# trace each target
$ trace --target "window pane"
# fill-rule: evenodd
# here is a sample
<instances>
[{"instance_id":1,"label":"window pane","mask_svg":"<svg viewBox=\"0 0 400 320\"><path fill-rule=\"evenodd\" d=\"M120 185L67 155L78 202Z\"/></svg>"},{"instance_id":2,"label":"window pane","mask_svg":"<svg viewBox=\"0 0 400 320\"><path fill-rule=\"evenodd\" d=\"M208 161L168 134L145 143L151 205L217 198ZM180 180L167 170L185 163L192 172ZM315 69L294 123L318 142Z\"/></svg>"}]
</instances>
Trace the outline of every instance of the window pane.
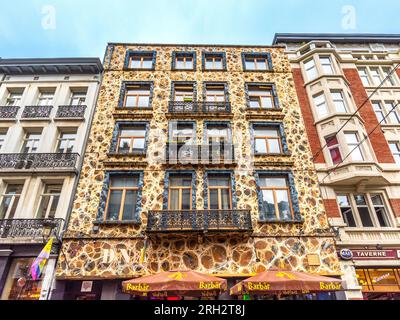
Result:
<instances>
[{"instance_id":1,"label":"window pane","mask_svg":"<svg viewBox=\"0 0 400 320\"><path fill-rule=\"evenodd\" d=\"M37 216L37 218L41 219L46 218L46 215L48 208L51 197L47 195L48 196L42 196L41 199Z\"/></svg>"},{"instance_id":2,"label":"window pane","mask_svg":"<svg viewBox=\"0 0 400 320\"><path fill-rule=\"evenodd\" d=\"M370 214L369 209L366 207L358 207L359 214L363 225L365 227L374 227Z\"/></svg>"},{"instance_id":3,"label":"window pane","mask_svg":"<svg viewBox=\"0 0 400 320\"><path fill-rule=\"evenodd\" d=\"M267 64L265 59L257 59L257 70L267 70Z\"/></svg>"},{"instance_id":4,"label":"window pane","mask_svg":"<svg viewBox=\"0 0 400 320\"><path fill-rule=\"evenodd\" d=\"M230 198L230 194L229 189L221 189L221 202L222 200L221 209L223 210L227 210L231 209Z\"/></svg>"},{"instance_id":5,"label":"window pane","mask_svg":"<svg viewBox=\"0 0 400 320\"><path fill-rule=\"evenodd\" d=\"M255 152L259 154L265 154L267 153L267 149L266 140L264 139L255 139Z\"/></svg>"},{"instance_id":6,"label":"window pane","mask_svg":"<svg viewBox=\"0 0 400 320\"><path fill-rule=\"evenodd\" d=\"M140 57L134 57L132 58L131 67L134 68L138 68L142 67L140 66L141 60L140 62Z\"/></svg>"},{"instance_id":7,"label":"window pane","mask_svg":"<svg viewBox=\"0 0 400 320\"><path fill-rule=\"evenodd\" d=\"M122 138L121 140L120 138L120 142L118 151L121 153L129 153L130 151L130 147L131 139L126 139Z\"/></svg>"},{"instance_id":8,"label":"window pane","mask_svg":"<svg viewBox=\"0 0 400 320\"><path fill-rule=\"evenodd\" d=\"M144 57L143 62L143 68L147 69L151 69L153 66L153 61L152 57Z\"/></svg>"},{"instance_id":9,"label":"window pane","mask_svg":"<svg viewBox=\"0 0 400 320\"><path fill-rule=\"evenodd\" d=\"M264 211L268 219L275 219L276 217L275 207L274 202L273 191L271 190L262 190L263 199L263 205Z\"/></svg>"},{"instance_id":10,"label":"window pane","mask_svg":"<svg viewBox=\"0 0 400 320\"><path fill-rule=\"evenodd\" d=\"M134 220L136 212L137 196L137 191L135 190L127 190L126 193L122 220Z\"/></svg>"},{"instance_id":11,"label":"window pane","mask_svg":"<svg viewBox=\"0 0 400 320\"><path fill-rule=\"evenodd\" d=\"M285 178L281 178L277 177L276 178L272 177L266 177L260 176L260 183L261 187L276 188L286 188L287 186L287 182Z\"/></svg>"},{"instance_id":12,"label":"window pane","mask_svg":"<svg viewBox=\"0 0 400 320\"><path fill-rule=\"evenodd\" d=\"M229 177L225 177L221 176L222 177L209 177L209 184L210 186L214 186L229 187L230 185L230 179Z\"/></svg>"},{"instance_id":13,"label":"window pane","mask_svg":"<svg viewBox=\"0 0 400 320\"><path fill-rule=\"evenodd\" d=\"M191 209L191 205L192 199L191 189L183 189L182 192L182 210L189 210Z\"/></svg>"},{"instance_id":14,"label":"window pane","mask_svg":"<svg viewBox=\"0 0 400 320\"><path fill-rule=\"evenodd\" d=\"M106 217L107 217L107 220L116 221L119 219L119 214L121 206L122 196L123 191L118 190L114 190L110 192L110 196L108 204L108 209Z\"/></svg>"},{"instance_id":15,"label":"window pane","mask_svg":"<svg viewBox=\"0 0 400 320\"><path fill-rule=\"evenodd\" d=\"M250 108L259 108L261 107L260 100L258 97L250 97L249 101L250 103Z\"/></svg>"},{"instance_id":16,"label":"window pane","mask_svg":"<svg viewBox=\"0 0 400 320\"><path fill-rule=\"evenodd\" d=\"M171 177L170 180L170 186L175 187L190 187L192 184L192 177L191 175L189 176Z\"/></svg>"},{"instance_id":17,"label":"window pane","mask_svg":"<svg viewBox=\"0 0 400 320\"><path fill-rule=\"evenodd\" d=\"M279 154L281 153L281 149L279 140L277 139L270 139L268 140L269 146L269 153L274 154Z\"/></svg>"},{"instance_id":18,"label":"window pane","mask_svg":"<svg viewBox=\"0 0 400 320\"><path fill-rule=\"evenodd\" d=\"M140 96L138 100L138 107L148 107L149 105L149 100L150 102L149 96Z\"/></svg>"},{"instance_id":19,"label":"window pane","mask_svg":"<svg viewBox=\"0 0 400 320\"><path fill-rule=\"evenodd\" d=\"M272 97L262 97L261 102L262 100L262 107L265 108L270 109L274 107L273 104L273 102Z\"/></svg>"},{"instance_id":20,"label":"window pane","mask_svg":"<svg viewBox=\"0 0 400 320\"><path fill-rule=\"evenodd\" d=\"M141 138L138 138L134 139L133 149L138 149L143 150L145 146L145 139Z\"/></svg>"},{"instance_id":21,"label":"window pane","mask_svg":"<svg viewBox=\"0 0 400 320\"><path fill-rule=\"evenodd\" d=\"M341 195L337 197L337 199L338 203L344 220L348 227L356 227L356 224L353 211L352 210L348 197L344 195Z\"/></svg>"},{"instance_id":22,"label":"window pane","mask_svg":"<svg viewBox=\"0 0 400 320\"><path fill-rule=\"evenodd\" d=\"M246 70L255 70L255 65L254 60L246 60Z\"/></svg>"},{"instance_id":23,"label":"window pane","mask_svg":"<svg viewBox=\"0 0 400 320\"><path fill-rule=\"evenodd\" d=\"M210 197L209 200L209 208L213 210L217 210L219 209L218 200L218 190L214 189L209 190L209 192Z\"/></svg>"},{"instance_id":24,"label":"window pane","mask_svg":"<svg viewBox=\"0 0 400 320\"><path fill-rule=\"evenodd\" d=\"M280 218L284 220L291 220L292 218L290 206L289 201L289 196L287 191L285 190L276 190L276 196L279 210Z\"/></svg>"},{"instance_id":25,"label":"window pane","mask_svg":"<svg viewBox=\"0 0 400 320\"><path fill-rule=\"evenodd\" d=\"M137 176L130 176L122 177L124 176L120 177L115 177L111 178L111 187L116 188L123 188L128 187L126 188L134 187L138 187L139 179L139 177Z\"/></svg>"},{"instance_id":26,"label":"window pane","mask_svg":"<svg viewBox=\"0 0 400 320\"><path fill-rule=\"evenodd\" d=\"M170 189L170 197L169 210L178 210L182 209L179 207L179 190L175 189Z\"/></svg>"},{"instance_id":27,"label":"window pane","mask_svg":"<svg viewBox=\"0 0 400 320\"><path fill-rule=\"evenodd\" d=\"M127 96L126 99L125 107L135 107L136 105L136 96Z\"/></svg>"}]
</instances>

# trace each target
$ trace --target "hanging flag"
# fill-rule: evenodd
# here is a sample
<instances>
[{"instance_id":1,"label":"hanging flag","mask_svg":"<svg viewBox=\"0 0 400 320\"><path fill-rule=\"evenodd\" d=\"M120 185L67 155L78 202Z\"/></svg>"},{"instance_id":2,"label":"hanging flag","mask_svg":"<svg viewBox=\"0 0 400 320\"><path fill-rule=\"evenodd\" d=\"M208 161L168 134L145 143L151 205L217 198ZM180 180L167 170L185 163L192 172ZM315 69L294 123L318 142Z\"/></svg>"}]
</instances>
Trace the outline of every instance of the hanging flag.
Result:
<instances>
[{"instance_id":1,"label":"hanging flag","mask_svg":"<svg viewBox=\"0 0 400 320\"><path fill-rule=\"evenodd\" d=\"M31 267L30 272L31 270L31 275L33 280L37 280L39 279L48 260L50 256L51 250L53 243L54 238L52 237L48 242L37 258L36 258Z\"/></svg>"}]
</instances>

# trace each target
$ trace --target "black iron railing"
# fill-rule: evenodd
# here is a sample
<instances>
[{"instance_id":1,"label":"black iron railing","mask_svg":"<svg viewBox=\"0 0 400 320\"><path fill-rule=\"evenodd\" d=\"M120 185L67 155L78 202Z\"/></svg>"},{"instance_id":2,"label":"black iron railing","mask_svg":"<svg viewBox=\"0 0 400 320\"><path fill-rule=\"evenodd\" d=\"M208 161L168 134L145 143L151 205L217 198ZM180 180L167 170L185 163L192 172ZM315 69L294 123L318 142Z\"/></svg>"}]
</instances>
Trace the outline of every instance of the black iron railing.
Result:
<instances>
[{"instance_id":1,"label":"black iron railing","mask_svg":"<svg viewBox=\"0 0 400 320\"><path fill-rule=\"evenodd\" d=\"M253 231L250 211L246 210L196 210L174 211L166 211L150 211L148 214L148 219L147 232L188 232L195 231L246 232Z\"/></svg>"},{"instance_id":2,"label":"black iron railing","mask_svg":"<svg viewBox=\"0 0 400 320\"><path fill-rule=\"evenodd\" d=\"M56 118L84 118L85 113L87 106L85 105L67 105L63 106L59 106L57 111Z\"/></svg>"},{"instance_id":3,"label":"black iron railing","mask_svg":"<svg viewBox=\"0 0 400 320\"><path fill-rule=\"evenodd\" d=\"M21 117L26 119L43 118L49 118L52 110L53 106L26 106L23 111Z\"/></svg>"},{"instance_id":4,"label":"black iron railing","mask_svg":"<svg viewBox=\"0 0 400 320\"><path fill-rule=\"evenodd\" d=\"M168 163L189 163L196 164L194 163L213 164L224 164L235 163L235 149L233 144L228 144L220 143L205 145L193 145L182 143L167 143L166 150L166 159Z\"/></svg>"},{"instance_id":5,"label":"black iron railing","mask_svg":"<svg viewBox=\"0 0 400 320\"><path fill-rule=\"evenodd\" d=\"M182 113L186 114L195 113L231 113L231 104L228 102L187 102L169 101L169 113Z\"/></svg>"},{"instance_id":6,"label":"black iron railing","mask_svg":"<svg viewBox=\"0 0 400 320\"><path fill-rule=\"evenodd\" d=\"M16 118L18 112L20 108L19 106L0 106L0 118L3 119L12 119Z\"/></svg>"},{"instance_id":7,"label":"black iron railing","mask_svg":"<svg viewBox=\"0 0 400 320\"><path fill-rule=\"evenodd\" d=\"M79 155L80 154L74 153L32 153L28 154L24 153L20 153L18 154L0 154L0 169L17 169L21 170L26 169L40 169L71 168L75 169Z\"/></svg>"},{"instance_id":8,"label":"black iron railing","mask_svg":"<svg viewBox=\"0 0 400 320\"><path fill-rule=\"evenodd\" d=\"M52 235L60 235L63 219L4 219L0 221L0 239L11 238L39 238L48 237Z\"/></svg>"}]
</instances>

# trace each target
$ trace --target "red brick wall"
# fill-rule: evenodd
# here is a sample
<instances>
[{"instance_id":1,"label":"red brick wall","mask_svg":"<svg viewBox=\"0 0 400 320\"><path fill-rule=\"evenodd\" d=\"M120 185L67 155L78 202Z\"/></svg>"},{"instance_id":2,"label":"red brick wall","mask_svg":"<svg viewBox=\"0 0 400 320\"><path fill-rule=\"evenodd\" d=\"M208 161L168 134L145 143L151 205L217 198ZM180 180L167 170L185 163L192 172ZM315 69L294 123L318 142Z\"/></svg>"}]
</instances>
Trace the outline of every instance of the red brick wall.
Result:
<instances>
[{"instance_id":1,"label":"red brick wall","mask_svg":"<svg viewBox=\"0 0 400 320\"><path fill-rule=\"evenodd\" d=\"M324 204L328 218L340 218L341 216L338 205L336 199L323 199Z\"/></svg>"},{"instance_id":2,"label":"red brick wall","mask_svg":"<svg viewBox=\"0 0 400 320\"><path fill-rule=\"evenodd\" d=\"M369 139L377 159L379 163L395 163L395 162L388 144L384 135L381 129L382 128L378 128L370 135ZM358 73L357 69L344 69L345 78L346 77L350 84L350 89L354 98L357 109L361 106L368 97L367 93L363 85ZM364 105L359 112L360 116L365 122L365 127L368 134L378 125L378 120L374 112L370 101L364 104Z\"/></svg>"},{"instance_id":3,"label":"red brick wall","mask_svg":"<svg viewBox=\"0 0 400 320\"><path fill-rule=\"evenodd\" d=\"M321 150L321 146L317 131L314 125L314 120L311 107L306 90L304 86L305 83L300 68L293 68L292 71L298 98L300 104L302 115L304 120L309 141L313 155L316 155L317 152ZM325 163L325 161L322 151L316 158L314 162L317 163Z\"/></svg>"},{"instance_id":4,"label":"red brick wall","mask_svg":"<svg viewBox=\"0 0 400 320\"><path fill-rule=\"evenodd\" d=\"M394 214L396 217L400 217L400 199L391 199L389 200Z\"/></svg>"}]
</instances>

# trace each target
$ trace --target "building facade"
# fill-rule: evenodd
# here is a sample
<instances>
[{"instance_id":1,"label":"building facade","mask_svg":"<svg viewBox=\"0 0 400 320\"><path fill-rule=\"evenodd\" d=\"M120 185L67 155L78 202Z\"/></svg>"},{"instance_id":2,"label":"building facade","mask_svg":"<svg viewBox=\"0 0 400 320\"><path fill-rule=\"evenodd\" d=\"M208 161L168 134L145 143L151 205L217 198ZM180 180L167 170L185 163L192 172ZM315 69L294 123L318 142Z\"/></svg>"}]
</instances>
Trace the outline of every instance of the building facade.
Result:
<instances>
[{"instance_id":1,"label":"building facade","mask_svg":"<svg viewBox=\"0 0 400 320\"><path fill-rule=\"evenodd\" d=\"M336 242L344 279L347 283L346 299L400 299L400 208L399 204L400 192L400 116L398 104L400 100L400 54L400 35L364 35L276 34L274 44L286 45L286 52L289 56L300 105L312 151L324 204L331 224L337 232Z\"/></svg>"},{"instance_id":2,"label":"building facade","mask_svg":"<svg viewBox=\"0 0 400 320\"><path fill-rule=\"evenodd\" d=\"M62 59L0 59L0 199L0 295L2 300L43 300L49 298L50 289L54 279L56 262L58 257L62 233L66 225L77 183L88 133L94 112L101 79L102 67L100 60L94 58ZM30 276L30 266L51 237L55 238L51 256L39 280L34 282Z\"/></svg>"},{"instance_id":3,"label":"building facade","mask_svg":"<svg viewBox=\"0 0 400 320\"><path fill-rule=\"evenodd\" d=\"M64 236L52 299L130 299L121 290L122 280L163 271L189 269L228 278L231 286L239 279L272 267L277 267L340 277L340 267L320 192L309 145L297 98L289 62L282 47L143 45L113 43L108 45L104 59L105 71L73 208L67 231Z\"/></svg>"}]
</instances>

